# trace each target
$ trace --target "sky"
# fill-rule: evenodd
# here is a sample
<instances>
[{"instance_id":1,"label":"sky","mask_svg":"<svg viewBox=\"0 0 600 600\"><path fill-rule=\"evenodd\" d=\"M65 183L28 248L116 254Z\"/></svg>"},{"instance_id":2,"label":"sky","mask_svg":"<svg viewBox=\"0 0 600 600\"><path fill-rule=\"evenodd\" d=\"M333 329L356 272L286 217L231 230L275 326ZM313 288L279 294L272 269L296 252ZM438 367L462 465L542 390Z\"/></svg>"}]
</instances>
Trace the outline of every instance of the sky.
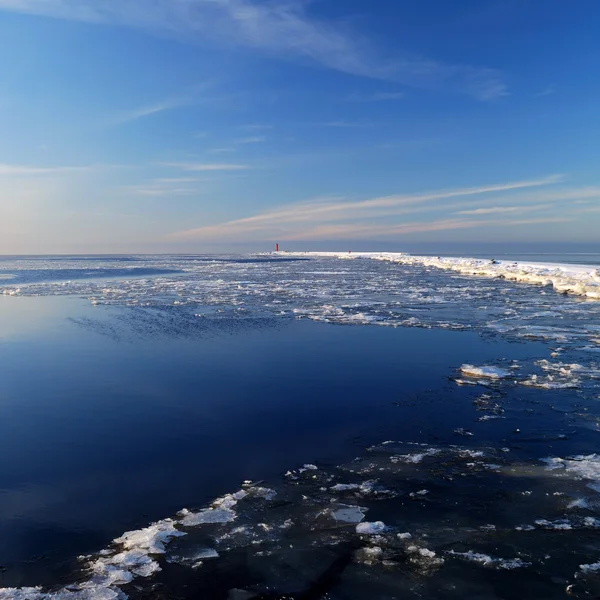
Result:
<instances>
[{"instance_id":1,"label":"sky","mask_svg":"<svg viewBox=\"0 0 600 600\"><path fill-rule=\"evenodd\" d=\"M551 245L600 242L600 4L595 0L403 0L0 0L0 254L194 252L271 249L275 242L288 249L403 248L412 244L476 243Z\"/></svg>"}]
</instances>

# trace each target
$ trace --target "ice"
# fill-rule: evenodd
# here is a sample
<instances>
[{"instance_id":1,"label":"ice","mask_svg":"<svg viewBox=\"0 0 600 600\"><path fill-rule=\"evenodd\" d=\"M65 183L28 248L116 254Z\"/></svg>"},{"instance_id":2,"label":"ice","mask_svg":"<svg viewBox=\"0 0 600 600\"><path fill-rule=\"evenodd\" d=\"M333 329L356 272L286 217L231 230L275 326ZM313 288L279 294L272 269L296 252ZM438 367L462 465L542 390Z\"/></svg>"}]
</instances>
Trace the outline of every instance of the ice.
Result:
<instances>
[{"instance_id":1,"label":"ice","mask_svg":"<svg viewBox=\"0 0 600 600\"><path fill-rule=\"evenodd\" d=\"M349 491L361 489L359 484L336 484L330 488L332 491L339 492Z\"/></svg>"},{"instance_id":2,"label":"ice","mask_svg":"<svg viewBox=\"0 0 600 600\"><path fill-rule=\"evenodd\" d=\"M457 552L452 550L447 552L449 555L461 558L468 561L475 562L483 566L509 570L512 569L527 567L531 565L531 563L523 562L520 558L510 559L494 558L488 555L471 551L465 552Z\"/></svg>"},{"instance_id":3,"label":"ice","mask_svg":"<svg viewBox=\"0 0 600 600\"><path fill-rule=\"evenodd\" d=\"M192 527L204 524L221 524L228 523L236 519L237 516L234 510L228 509L214 509L206 509L196 512L186 512L180 522L183 526Z\"/></svg>"},{"instance_id":4,"label":"ice","mask_svg":"<svg viewBox=\"0 0 600 600\"><path fill-rule=\"evenodd\" d=\"M408 553L410 561L418 566L425 571L441 567L445 562L442 557L438 557L436 552L427 548L411 545L406 548L406 552Z\"/></svg>"},{"instance_id":5,"label":"ice","mask_svg":"<svg viewBox=\"0 0 600 600\"><path fill-rule=\"evenodd\" d=\"M137 550L142 551L148 554L162 554L165 550L165 544L169 542L172 538L186 535L175 528L176 522L171 519L165 519L143 529L127 532L120 537L115 539L113 543L121 545L128 550Z\"/></svg>"},{"instance_id":6,"label":"ice","mask_svg":"<svg viewBox=\"0 0 600 600\"><path fill-rule=\"evenodd\" d=\"M537 519L534 524L545 529L566 530L573 530L573 524L566 519L551 521L544 519Z\"/></svg>"},{"instance_id":7,"label":"ice","mask_svg":"<svg viewBox=\"0 0 600 600\"><path fill-rule=\"evenodd\" d=\"M0 600L123 600L125 596L118 586L130 583L137 577L148 578L160 570L159 563L150 555L159 555L165 553L165 545L174 538L183 536L186 534L176 529L174 519L165 519L140 530L130 531L115 539L110 547L100 552L95 559L91 559L87 564L88 578L78 583L53 592L44 592L39 588L0 589Z\"/></svg>"},{"instance_id":8,"label":"ice","mask_svg":"<svg viewBox=\"0 0 600 600\"><path fill-rule=\"evenodd\" d=\"M383 532L387 529L386 525L380 521L370 522L359 523L356 527L356 532L360 534L369 535L375 535L379 534Z\"/></svg>"},{"instance_id":9,"label":"ice","mask_svg":"<svg viewBox=\"0 0 600 600\"><path fill-rule=\"evenodd\" d=\"M351 524L360 523L364 519L365 515L366 508L361 507L357 506L344 506L336 510L331 513L334 519L338 521Z\"/></svg>"},{"instance_id":10,"label":"ice","mask_svg":"<svg viewBox=\"0 0 600 600\"><path fill-rule=\"evenodd\" d=\"M364 547L357 551L356 555L356 559L360 562L371 564L381 559L383 555L383 550L380 546Z\"/></svg>"},{"instance_id":11,"label":"ice","mask_svg":"<svg viewBox=\"0 0 600 600\"><path fill-rule=\"evenodd\" d=\"M589 509L590 505L589 501L585 498L579 498L572 501L567 505L567 509L575 509L579 508L584 509Z\"/></svg>"},{"instance_id":12,"label":"ice","mask_svg":"<svg viewBox=\"0 0 600 600\"><path fill-rule=\"evenodd\" d=\"M479 367L468 364L463 364L460 369L463 374L467 376L477 378L499 379L511 376L510 371L498 367L490 366L481 366Z\"/></svg>"},{"instance_id":13,"label":"ice","mask_svg":"<svg viewBox=\"0 0 600 600\"><path fill-rule=\"evenodd\" d=\"M413 256L402 253L393 253L361 252L352 255L354 259L361 258L385 261L405 265L427 267L453 271L466 275L504 279L518 282L552 287L559 293L578 295L593 299L600 299L600 274L597 268L586 265L516 261L516 262L488 259L420 256ZM290 253L290 255L315 257L324 256L348 259L348 252L329 252L325 253L311 252Z\"/></svg>"},{"instance_id":14,"label":"ice","mask_svg":"<svg viewBox=\"0 0 600 600\"><path fill-rule=\"evenodd\" d=\"M574 389L578 387L580 383L576 380L564 381L557 381L554 377L550 376L546 378L539 377L535 374L520 383L525 386L532 387L551 390L570 389Z\"/></svg>"},{"instance_id":15,"label":"ice","mask_svg":"<svg viewBox=\"0 0 600 600\"><path fill-rule=\"evenodd\" d=\"M42 600L48 598L47 594L44 594L39 587L34 588L30 587L31 588L6 588L0 589L0 600Z\"/></svg>"},{"instance_id":16,"label":"ice","mask_svg":"<svg viewBox=\"0 0 600 600\"><path fill-rule=\"evenodd\" d=\"M595 574L600 572L600 562L596 562L598 563L587 564L583 564L579 566L580 569L583 573L588 574Z\"/></svg>"},{"instance_id":17,"label":"ice","mask_svg":"<svg viewBox=\"0 0 600 600\"><path fill-rule=\"evenodd\" d=\"M580 455L566 458L552 457L543 459L547 466L546 468L550 470L563 469L565 474L578 478L590 481L589 487L600 493L600 455L596 454Z\"/></svg>"},{"instance_id":18,"label":"ice","mask_svg":"<svg viewBox=\"0 0 600 600\"><path fill-rule=\"evenodd\" d=\"M365 455L338 467L323 465L318 471L309 469L297 479L283 478L279 486L265 487L246 481L238 492L222 496L198 511L181 510L176 519L166 519L135 531L126 532L94 556L82 559L82 570L71 579L78 582L49 592L40 588L0 589L0 600L124 600L123 585L136 597L154 597L172 574L185 581L187 569L195 583L212 580L211 560L226 588L217 597L226 597L232 585L241 589L264 581L272 597L296 597L332 565L347 564L344 579L364 582L365 566L372 567L367 578L373 597L385 597L385 573L391 576L401 571L435 578L436 590L456 576L467 582L473 565L497 571L493 577L509 577L509 571L536 564L536 578L571 577L573 565L583 564L592 576L600 567L587 566L593 536L600 527L600 519L589 512L596 509L594 502L585 503L568 478L581 481L579 487L598 482L599 455L584 455L545 458L546 473L538 462L521 462L516 451L502 456L502 469L485 470L485 483L477 476L488 460L499 455L501 448L486 447L476 449L442 443L437 448L413 442L390 442L368 447ZM430 457L427 461L407 462L400 469L389 461L390 455L403 447L419 448ZM342 475L357 477L362 459L379 478L350 484ZM388 487L403 495L401 502L379 502L378 492ZM331 494L335 492L361 495L361 505L339 503ZM548 537L552 538L554 563L547 565ZM427 497L428 487L433 491L431 503L409 502ZM178 531L187 522L208 526ZM296 572L293 592L287 589L291 572ZM379 520L365 522L365 515L376 513ZM164 567L165 577L153 578ZM514 558L496 557L508 551ZM354 597L340 588L340 596ZM565 576L562 561L570 571ZM476 597L465 591L462 597ZM283 501L270 503L275 496ZM563 516L568 505L569 519ZM578 572L585 578L585 567Z\"/></svg>"},{"instance_id":19,"label":"ice","mask_svg":"<svg viewBox=\"0 0 600 600\"><path fill-rule=\"evenodd\" d=\"M417 464L423 461L423 459L427 457L434 456L439 453L439 450L431 448L426 451L419 453L415 453L403 455L397 455L390 457L390 462L396 463L403 462L409 464Z\"/></svg>"}]
</instances>

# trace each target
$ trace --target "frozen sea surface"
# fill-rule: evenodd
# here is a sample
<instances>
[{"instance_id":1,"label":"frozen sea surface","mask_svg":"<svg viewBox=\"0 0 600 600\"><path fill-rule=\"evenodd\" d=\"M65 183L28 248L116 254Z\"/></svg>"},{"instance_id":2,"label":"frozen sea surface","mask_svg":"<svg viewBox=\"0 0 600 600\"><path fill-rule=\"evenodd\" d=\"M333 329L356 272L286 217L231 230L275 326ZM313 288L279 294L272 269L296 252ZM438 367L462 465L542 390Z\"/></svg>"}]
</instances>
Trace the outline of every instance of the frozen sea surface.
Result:
<instances>
[{"instance_id":1,"label":"frozen sea surface","mask_svg":"<svg viewBox=\"0 0 600 600\"><path fill-rule=\"evenodd\" d=\"M0 505L0 599L158 598L508 598L518 588L520 598L594 597L600 593L600 482L597 440L600 418L600 303L592 296L555 285L560 275L593 278L594 267L529 266L515 278L502 276L477 263L436 264L428 261L365 257L267 256L46 257L0 260L0 422L1 436ZM533 281L541 268L553 280Z\"/></svg>"}]
</instances>

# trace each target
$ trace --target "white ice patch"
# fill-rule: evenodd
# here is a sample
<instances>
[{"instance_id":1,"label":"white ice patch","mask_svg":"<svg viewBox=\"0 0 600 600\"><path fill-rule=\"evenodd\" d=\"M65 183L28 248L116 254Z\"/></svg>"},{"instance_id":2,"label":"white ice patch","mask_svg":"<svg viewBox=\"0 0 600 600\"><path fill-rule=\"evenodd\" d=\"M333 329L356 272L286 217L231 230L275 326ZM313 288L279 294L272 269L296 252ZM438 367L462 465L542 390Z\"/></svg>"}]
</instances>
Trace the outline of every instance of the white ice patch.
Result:
<instances>
[{"instance_id":1,"label":"white ice patch","mask_svg":"<svg viewBox=\"0 0 600 600\"><path fill-rule=\"evenodd\" d=\"M547 465L547 470L563 469L565 474L581 479L591 481L587 486L600 494L600 455L596 454L580 455L566 458L552 457L541 460Z\"/></svg>"},{"instance_id":2,"label":"white ice patch","mask_svg":"<svg viewBox=\"0 0 600 600\"><path fill-rule=\"evenodd\" d=\"M356 532L360 534L369 535L375 535L379 534L383 532L387 529L386 525L380 521L370 522L359 523L356 527Z\"/></svg>"},{"instance_id":3,"label":"white ice patch","mask_svg":"<svg viewBox=\"0 0 600 600\"><path fill-rule=\"evenodd\" d=\"M183 509L180 513L183 517L180 522L182 526L192 527L204 524L223 524L231 522L235 520L237 515L232 509L215 509L209 508L197 512L193 512Z\"/></svg>"},{"instance_id":4,"label":"white ice patch","mask_svg":"<svg viewBox=\"0 0 600 600\"><path fill-rule=\"evenodd\" d=\"M583 573L588 574L595 574L600 573L600 562L596 562L598 563L587 564L583 564L579 566L580 569Z\"/></svg>"},{"instance_id":5,"label":"white ice patch","mask_svg":"<svg viewBox=\"0 0 600 600\"><path fill-rule=\"evenodd\" d=\"M330 488L332 492L333 491L336 492L340 492L351 491L360 489L360 485L358 484L336 484Z\"/></svg>"},{"instance_id":6,"label":"white ice patch","mask_svg":"<svg viewBox=\"0 0 600 600\"><path fill-rule=\"evenodd\" d=\"M417 464L421 462L424 458L432 456L439 454L440 450L433 448L428 450L420 453L416 453L403 455L397 455L389 457L392 463L398 463Z\"/></svg>"},{"instance_id":7,"label":"white ice patch","mask_svg":"<svg viewBox=\"0 0 600 600\"><path fill-rule=\"evenodd\" d=\"M474 378L494 379L494 380L508 377L511 375L508 370L493 366L475 366L468 364L463 364L460 368L461 372L466 376Z\"/></svg>"},{"instance_id":8,"label":"white ice patch","mask_svg":"<svg viewBox=\"0 0 600 600\"><path fill-rule=\"evenodd\" d=\"M413 256L402 253L393 253L363 252L353 254L351 258L363 258L386 261L406 265L414 265L454 271L466 275L495 278L545 286L552 286L557 292L582 296L592 299L600 299L600 275L599 270L588 265L580 265L534 262L520 262L448 257ZM326 256L347 259L349 256L347 252L296 252L289 255L306 256Z\"/></svg>"},{"instance_id":9,"label":"white ice patch","mask_svg":"<svg viewBox=\"0 0 600 600\"><path fill-rule=\"evenodd\" d=\"M342 506L342 507L332 512L331 514L335 520L341 522L351 524L357 524L364 520L366 509L362 507L356 506Z\"/></svg>"},{"instance_id":10,"label":"white ice patch","mask_svg":"<svg viewBox=\"0 0 600 600\"><path fill-rule=\"evenodd\" d=\"M539 519L534 522L534 524L544 529L557 530L573 530L573 524L569 520L565 519L561 519L553 521L549 521L545 519Z\"/></svg>"},{"instance_id":11,"label":"white ice patch","mask_svg":"<svg viewBox=\"0 0 600 600\"><path fill-rule=\"evenodd\" d=\"M472 551L464 552L448 551L447 554L466 560L477 563L483 566L509 570L519 568L529 567L532 564L523 561L519 558L510 559L496 558L480 553L476 553Z\"/></svg>"}]
</instances>

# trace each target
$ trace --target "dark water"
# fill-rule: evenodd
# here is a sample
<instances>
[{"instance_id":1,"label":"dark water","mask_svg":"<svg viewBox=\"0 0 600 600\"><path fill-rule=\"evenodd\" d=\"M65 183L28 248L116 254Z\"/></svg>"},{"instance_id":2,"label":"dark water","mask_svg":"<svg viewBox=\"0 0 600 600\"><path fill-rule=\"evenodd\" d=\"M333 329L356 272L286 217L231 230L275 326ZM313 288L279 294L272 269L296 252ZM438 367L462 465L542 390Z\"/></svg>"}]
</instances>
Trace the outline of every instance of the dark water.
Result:
<instances>
[{"instance_id":1,"label":"dark water","mask_svg":"<svg viewBox=\"0 0 600 600\"><path fill-rule=\"evenodd\" d=\"M526 390L508 418L492 423L477 423L470 388L460 388L448 379L463 362L483 362L503 357L518 359L545 355L546 347L535 343L521 344L482 339L475 333L434 330L347 327L288 320L233 320L192 339L148 331L148 314L143 322L146 335L139 335L140 313L130 308L94 307L73 298L0 298L0 563L7 569L0 574L2 586L53 584L73 556L96 550L121 533L174 513L184 506L199 506L243 481L275 478L287 469L306 462L333 463L349 459L366 446L386 439L457 440L453 428L468 427L481 443L509 436L526 408L545 409L546 398L538 390Z\"/></svg>"}]
</instances>

